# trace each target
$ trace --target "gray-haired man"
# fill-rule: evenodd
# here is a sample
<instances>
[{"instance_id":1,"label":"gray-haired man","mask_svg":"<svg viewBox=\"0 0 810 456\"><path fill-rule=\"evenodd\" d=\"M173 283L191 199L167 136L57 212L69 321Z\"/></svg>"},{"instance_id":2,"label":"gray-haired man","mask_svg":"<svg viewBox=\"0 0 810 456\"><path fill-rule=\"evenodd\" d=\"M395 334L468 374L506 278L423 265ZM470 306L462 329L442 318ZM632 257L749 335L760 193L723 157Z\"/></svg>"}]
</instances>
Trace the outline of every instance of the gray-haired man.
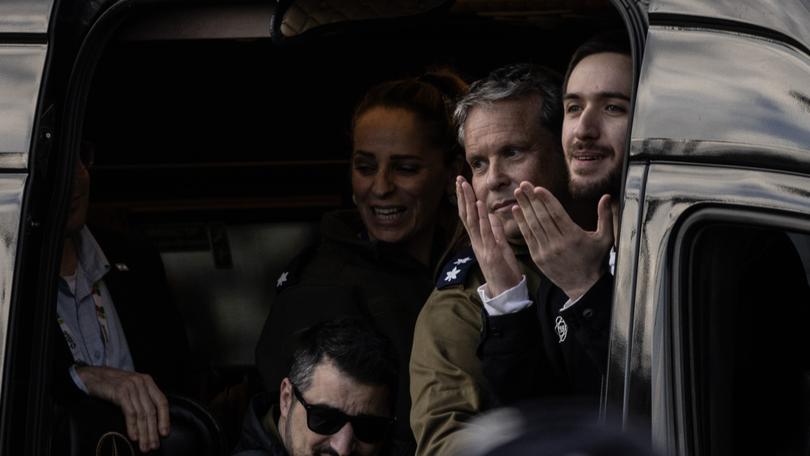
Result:
<instances>
[{"instance_id":1,"label":"gray-haired man","mask_svg":"<svg viewBox=\"0 0 810 456\"><path fill-rule=\"evenodd\" d=\"M456 111L460 140L466 149L466 159L472 170L472 186L460 179L457 185L460 215L467 228L479 223L498 233L497 239L486 238L486 242L495 242L499 248L487 250L488 258L476 258L471 248L463 250L446 264L434 291L423 308L416 325L410 366L412 407L411 423L417 442L417 455L451 454L458 450L458 430L475 414L499 404L500 400L488 385L477 351L482 337L488 330L483 324L482 311L491 312L488 296L496 296L519 282L529 286L523 288L534 294L546 282L532 261L512 212L512 206L517 204L515 191L523 181L543 186L565 202L567 178L560 139L562 113L559 76L550 70L532 65L520 64L501 68L471 86L470 93L461 100ZM508 267L487 268L484 272L477 264L502 264L509 260ZM472 244L484 242L479 233L470 232Z\"/></svg>"}]
</instances>

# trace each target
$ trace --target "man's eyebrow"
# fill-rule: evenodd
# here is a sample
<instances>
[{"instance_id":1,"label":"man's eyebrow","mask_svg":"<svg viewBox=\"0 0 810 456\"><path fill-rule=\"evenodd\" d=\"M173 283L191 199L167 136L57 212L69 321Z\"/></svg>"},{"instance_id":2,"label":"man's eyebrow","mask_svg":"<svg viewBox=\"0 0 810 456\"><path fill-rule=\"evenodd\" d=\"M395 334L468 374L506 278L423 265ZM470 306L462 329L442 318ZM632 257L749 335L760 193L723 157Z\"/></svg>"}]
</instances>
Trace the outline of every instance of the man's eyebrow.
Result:
<instances>
[{"instance_id":1,"label":"man's eyebrow","mask_svg":"<svg viewBox=\"0 0 810 456\"><path fill-rule=\"evenodd\" d=\"M616 98L624 100L629 102L630 100L630 96L622 92L611 92L607 91L605 92L600 92L600 97L605 98Z\"/></svg>"},{"instance_id":2,"label":"man's eyebrow","mask_svg":"<svg viewBox=\"0 0 810 456\"><path fill-rule=\"evenodd\" d=\"M603 91L595 94L595 98L616 98L624 100L630 102L630 97L626 94L622 92L608 91ZM563 100L576 99L584 98L578 93L567 93L563 95Z\"/></svg>"}]
</instances>

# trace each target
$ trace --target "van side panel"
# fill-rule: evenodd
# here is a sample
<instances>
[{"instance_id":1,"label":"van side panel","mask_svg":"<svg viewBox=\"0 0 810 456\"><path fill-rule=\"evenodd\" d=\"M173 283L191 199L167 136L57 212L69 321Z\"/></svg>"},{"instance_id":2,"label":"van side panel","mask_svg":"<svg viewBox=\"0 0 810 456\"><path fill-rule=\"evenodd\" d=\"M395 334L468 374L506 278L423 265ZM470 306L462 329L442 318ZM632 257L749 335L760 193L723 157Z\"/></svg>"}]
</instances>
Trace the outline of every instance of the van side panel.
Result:
<instances>
[{"instance_id":1,"label":"van side panel","mask_svg":"<svg viewBox=\"0 0 810 456\"><path fill-rule=\"evenodd\" d=\"M0 169L22 170L27 167L35 114L47 49L47 45L7 44L0 46Z\"/></svg>"},{"instance_id":2,"label":"van side panel","mask_svg":"<svg viewBox=\"0 0 810 456\"><path fill-rule=\"evenodd\" d=\"M810 177L760 170L695 164L653 163L650 167L643 203L644 219L639 252L630 359L630 367L625 405L628 416L651 416L654 443L663 454L688 454L690 422L685 419L685 386L689 379L683 377L685 356L682 337L673 325L682 320L681 309L683 301L672 281L677 275L678 266L674 262L672 250L682 222L692 210L701 207L717 207L740 208L800 215L810 213Z\"/></svg>"},{"instance_id":3,"label":"van side panel","mask_svg":"<svg viewBox=\"0 0 810 456\"><path fill-rule=\"evenodd\" d=\"M48 26L53 5L53 0L3 0L0 4L0 33L31 34L45 34L48 30Z\"/></svg>"},{"instance_id":4,"label":"van side panel","mask_svg":"<svg viewBox=\"0 0 810 456\"><path fill-rule=\"evenodd\" d=\"M788 36L793 39L803 43L805 47L810 47L810 22L807 21L808 7L806 0L715 0L711 1L699 0L654 0L649 7L650 22L655 23L660 15L669 14L686 15L737 22L758 27L764 27Z\"/></svg>"},{"instance_id":5,"label":"van side panel","mask_svg":"<svg viewBox=\"0 0 810 456\"><path fill-rule=\"evenodd\" d=\"M22 201L27 175L17 174L2 174L0 178L0 378L3 378L10 309L11 292L13 283L15 264L19 234Z\"/></svg>"},{"instance_id":6,"label":"van side panel","mask_svg":"<svg viewBox=\"0 0 810 456\"><path fill-rule=\"evenodd\" d=\"M768 40L721 31L650 27L648 35L637 97L632 135L634 141L655 141L661 143L655 147L642 147L631 150L631 154L693 160L759 165L794 170L797 164L806 169L810 150L810 57L795 48ZM749 153L750 146L762 152L756 154Z\"/></svg>"}]
</instances>

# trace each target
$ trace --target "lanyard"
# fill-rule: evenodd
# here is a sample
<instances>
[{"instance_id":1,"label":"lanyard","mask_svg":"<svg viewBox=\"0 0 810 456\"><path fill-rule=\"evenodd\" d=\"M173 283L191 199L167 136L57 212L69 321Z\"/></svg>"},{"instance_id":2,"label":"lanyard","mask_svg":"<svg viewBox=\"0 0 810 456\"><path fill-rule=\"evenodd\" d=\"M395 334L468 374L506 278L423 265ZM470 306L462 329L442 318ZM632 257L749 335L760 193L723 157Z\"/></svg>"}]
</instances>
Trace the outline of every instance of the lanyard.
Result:
<instances>
[{"instance_id":1,"label":"lanyard","mask_svg":"<svg viewBox=\"0 0 810 456\"><path fill-rule=\"evenodd\" d=\"M105 360L108 353L110 336L109 335L109 327L106 312L102 302L102 287L104 287L104 282L100 280L93 285L91 295L94 301L95 315L98 323L101 340L105 350ZM64 336L75 361L82 361L90 363L91 358L89 353L83 353L79 347L74 336L61 317L57 316L57 321Z\"/></svg>"}]
</instances>

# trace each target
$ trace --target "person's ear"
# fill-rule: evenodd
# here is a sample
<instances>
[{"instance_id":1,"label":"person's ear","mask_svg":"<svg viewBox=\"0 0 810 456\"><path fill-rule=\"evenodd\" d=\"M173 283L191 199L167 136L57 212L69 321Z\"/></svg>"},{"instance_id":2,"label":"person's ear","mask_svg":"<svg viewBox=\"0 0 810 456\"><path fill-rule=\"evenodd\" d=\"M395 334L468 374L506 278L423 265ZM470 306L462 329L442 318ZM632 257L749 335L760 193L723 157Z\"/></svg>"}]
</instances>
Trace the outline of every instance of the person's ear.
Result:
<instances>
[{"instance_id":1,"label":"person's ear","mask_svg":"<svg viewBox=\"0 0 810 456\"><path fill-rule=\"evenodd\" d=\"M293 397L292 384L286 376L282 381L280 386L279 399L279 407L280 417L286 420L293 401Z\"/></svg>"}]
</instances>

